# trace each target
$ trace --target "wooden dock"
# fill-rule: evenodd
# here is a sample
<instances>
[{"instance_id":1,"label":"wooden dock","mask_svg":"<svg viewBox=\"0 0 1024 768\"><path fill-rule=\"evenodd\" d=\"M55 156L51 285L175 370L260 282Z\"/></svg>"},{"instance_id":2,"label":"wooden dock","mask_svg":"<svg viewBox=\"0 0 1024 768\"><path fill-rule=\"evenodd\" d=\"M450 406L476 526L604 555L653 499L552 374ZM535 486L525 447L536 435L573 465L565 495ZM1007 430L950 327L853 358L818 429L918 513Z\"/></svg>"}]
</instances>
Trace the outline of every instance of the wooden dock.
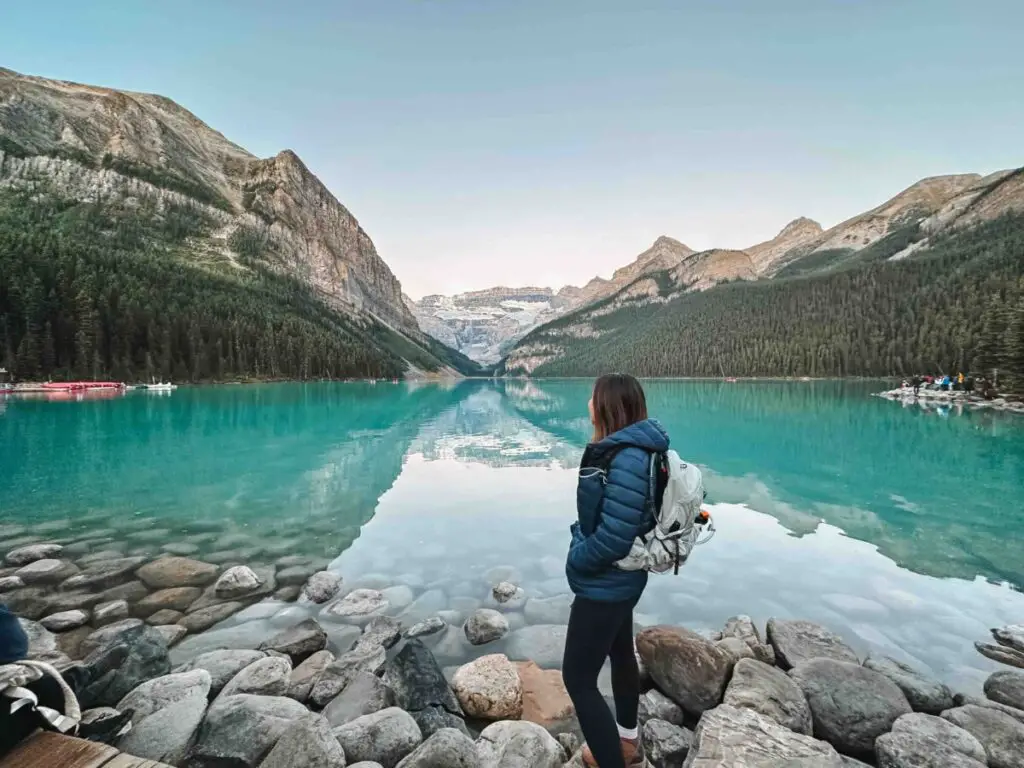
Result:
<instances>
[{"instance_id":1,"label":"wooden dock","mask_svg":"<svg viewBox=\"0 0 1024 768\"><path fill-rule=\"evenodd\" d=\"M0 758L0 768L172 768L164 764L121 753L113 747L89 741L48 732L39 732L21 744L5 757Z\"/></svg>"}]
</instances>

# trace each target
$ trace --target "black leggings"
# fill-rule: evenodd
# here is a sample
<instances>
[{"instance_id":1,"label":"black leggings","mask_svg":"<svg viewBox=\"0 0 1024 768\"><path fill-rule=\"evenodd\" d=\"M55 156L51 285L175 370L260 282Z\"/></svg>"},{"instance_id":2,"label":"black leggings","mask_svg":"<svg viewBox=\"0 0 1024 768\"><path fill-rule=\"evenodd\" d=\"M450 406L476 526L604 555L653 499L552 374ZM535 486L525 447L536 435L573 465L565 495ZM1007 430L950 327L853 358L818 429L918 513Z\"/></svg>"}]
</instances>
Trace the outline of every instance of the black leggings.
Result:
<instances>
[{"instance_id":1,"label":"black leggings","mask_svg":"<svg viewBox=\"0 0 1024 768\"><path fill-rule=\"evenodd\" d=\"M12 700L5 697L0 697L0 747L0 756L3 756L44 724L42 717L32 707L24 707L15 714L10 714L9 710ZM57 681L48 676L25 686L36 694L39 704L61 712L64 710L64 694Z\"/></svg>"},{"instance_id":2,"label":"black leggings","mask_svg":"<svg viewBox=\"0 0 1024 768\"><path fill-rule=\"evenodd\" d=\"M633 642L633 610L638 600L619 602L598 602L576 597L572 605L568 626L562 673L566 689L573 702L583 734L600 768L625 768L616 721L625 729L636 729L640 694L639 673ZM598 676L606 658L610 659L613 695L616 712L614 719L597 685Z\"/></svg>"}]
</instances>

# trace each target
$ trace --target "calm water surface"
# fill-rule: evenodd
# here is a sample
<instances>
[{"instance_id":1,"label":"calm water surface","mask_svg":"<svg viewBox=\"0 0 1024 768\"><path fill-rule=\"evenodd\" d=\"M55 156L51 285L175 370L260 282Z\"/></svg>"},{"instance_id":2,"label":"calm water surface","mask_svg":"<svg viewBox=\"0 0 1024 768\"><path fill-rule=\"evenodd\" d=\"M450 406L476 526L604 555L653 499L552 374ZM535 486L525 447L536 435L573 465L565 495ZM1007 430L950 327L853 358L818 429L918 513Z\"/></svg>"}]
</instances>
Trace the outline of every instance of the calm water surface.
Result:
<instances>
[{"instance_id":1,"label":"calm water surface","mask_svg":"<svg viewBox=\"0 0 1024 768\"><path fill-rule=\"evenodd\" d=\"M124 550L153 553L168 543L196 541L197 556L228 551L260 565L294 554L329 563L351 583L408 585L424 610L466 610L485 596L489 570L506 565L530 595L548 597L567 592L562 566L574 509L575 470L588 434L586 415L589 381L436 384L300 384L184 389L164 397L136 393L110 401L51 403L8 399L0 418L0 524L77 536L131 537ZM677 451L704 466L719 533L677 577L655 577L638 610L638 623L669 622L716 629L731 615L746 612L762 623L771 616L815 619L841 633L861 652L880 651L922 667L962 689L974 691L996 666L972 649L994 625L1024 621L1024 418L993 413L934 413L868 397L880 385L826 382L788 383L649 382L650 411L667 426ZM264 605L211 632L267 631L275 608Z\"/></svg>"}]
</instances>

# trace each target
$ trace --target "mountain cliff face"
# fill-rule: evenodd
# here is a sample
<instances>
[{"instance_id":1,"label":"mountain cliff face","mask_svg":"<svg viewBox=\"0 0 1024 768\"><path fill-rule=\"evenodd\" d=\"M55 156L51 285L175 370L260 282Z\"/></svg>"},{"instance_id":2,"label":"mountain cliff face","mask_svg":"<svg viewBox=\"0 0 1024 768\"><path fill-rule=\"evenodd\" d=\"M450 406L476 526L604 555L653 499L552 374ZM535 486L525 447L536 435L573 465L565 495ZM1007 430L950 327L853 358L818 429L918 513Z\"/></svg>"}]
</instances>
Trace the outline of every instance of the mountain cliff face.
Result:
<instances>
[{"instance_id":1,"label":"mountain cliff face","mask_svg":"<svg viewBox=\"0 0 1024 768\"><path fill-rule=\"evenodd\" d=\"M356 324L353 333L377 327L382 334L397 334L425 355L415 366L436 358L402 298L401 286L357 221L293 152L286 150L269 159L258 159L167 98L28 76L0 68L0 190L17 191L45 183L48 193L65 200L96 204L122 213L146 209L159 219L176 206L186 206L208 225L187 240L191 268L267 268L300 282L315 297ZM246 263L245 255L256 259L257 263Z\"/></svg>"}]
</instances>

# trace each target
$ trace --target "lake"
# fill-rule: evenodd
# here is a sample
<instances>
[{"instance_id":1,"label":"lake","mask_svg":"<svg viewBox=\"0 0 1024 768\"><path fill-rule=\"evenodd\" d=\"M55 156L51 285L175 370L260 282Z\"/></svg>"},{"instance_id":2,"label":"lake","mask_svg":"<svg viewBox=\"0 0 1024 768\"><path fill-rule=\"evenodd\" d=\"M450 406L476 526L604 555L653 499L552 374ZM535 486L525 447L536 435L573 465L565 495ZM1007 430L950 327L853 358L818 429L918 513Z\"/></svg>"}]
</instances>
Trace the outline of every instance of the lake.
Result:
<instances>
[{"instance_id":1,"label":"lake","mask_svg":"<svg viewBox=\"0 0 1024 768\"><path fill-rule=\"evenodd\" d=\"M489 579L509 575L533 598L566 594L563 565L574 509L576 467L588 437L586 381L468 381L459 383L287 384L186 388L165 397L138 392L110 400L57 403L8 398L0 419L0 538L4 551L35 536L152 556L166 549L222 562L331 564L350 585L391 586L397 610L466 612L486 598ZM988 627L1024 621L1024 556L1024 418L991 412L937 413L869 397L881 382L647 382L650 413L665 424L679 453L703 466L718 533L677 576L654 576L636 615L638 624L677 623L698 629L718 628L732 615L746 613L762 625L770 616L813 619L842 634L859 652L879 651L929 671L963 691L976 692L996 664L978 655L971 643L988 639ZM181 658L230 637L249 637L298 620L307 609L270 603L253 607L175 649ZM447 664L499 646L469 649L453 635L442 638L435 651ZM564 621L561 601L548 602L544 622Z\"/></svg>"}]
</instances>

